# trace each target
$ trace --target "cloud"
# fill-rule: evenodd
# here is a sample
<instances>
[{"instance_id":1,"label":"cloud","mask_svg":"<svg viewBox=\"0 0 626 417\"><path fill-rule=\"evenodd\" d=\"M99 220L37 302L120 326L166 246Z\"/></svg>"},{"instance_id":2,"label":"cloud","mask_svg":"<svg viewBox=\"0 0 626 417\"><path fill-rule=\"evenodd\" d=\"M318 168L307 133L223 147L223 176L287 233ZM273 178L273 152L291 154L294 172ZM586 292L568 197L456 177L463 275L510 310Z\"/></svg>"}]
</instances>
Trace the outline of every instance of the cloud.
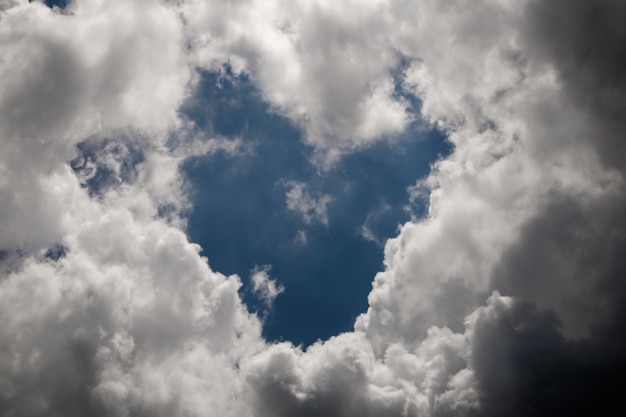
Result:
<instances>
[{"instance_id":1,"label":"cloud","mask_svg":"<svg viewBox=\"0 0 626 417\"><path fill-rule=\"evenodd\" d=\"M606 16L624 11L610 2L577 2L573 9L558 2L542 1L526 4L492 1L466 7L452 1L444 12L433 2L422 2L422 19L445 28L443 32L421 29L436 36L412 36L414 52L422 57L408 70L406 80L423 100L422 115L447 131L455 149L450 157L438 163L429 177L417 185L430 190L428 218L406 224L398 237L386 243L386 270L377 276L369 297L370 309L357 320L356 328L368 333L381 354L395 340L410 344L423 339L430 324L462 329L461 317L474 311L482 299L494 289L523 299L515 302L515 320L506 315L494 318L494 339L472 345L472 356L481 360L470 364L480 386L480 412L486 415L555 415L576 408L566 400L571 393L566 368L581 370L588 359L622 341L607 342L601 334L621 322L622 285L616 282L623 272L617 253L623 252L621 215L624 191L621 165L607 156L606 149L619 153L614 120L607 108L620 100L619 89L607 95L603 83L619 86L622 78L610 69L620 64L601 52L619 43L620 33ZM570 350L579 343L587 346L586 359L572 358ZM573 402L585 410L604 409L608 404L591 404L582 400ZM591 365L599 378L609 378L610 371L600 365ZM577 378L579 392L594 392L594 386ZM581 51L599 50L597 60L584 61ZM555 360L555 365L542 371L541 358L547 355ZM620 360L613 356L608 360L621 370ZM593 12L592 25L583 10ZM531 331L517 336L527 325ZM559 13L567 8L569 18Z\"/></svg>"},{"instance_id":2,"label":"cloud","mask_svg":"<svg viewBox=\"0 0 626 417\"><path fill-rule=\"evenodd\" d=\"M566 2L553 0L532 3L528 12L530 16L527 34L538 57L552 63L559 73L567 98L584 111L598 133L591 141L606 164L623 170L623 160L617 156L625 152L621 132L624 126L624 100L626 93L624 70L626 63L626 56L621 46L625 39L622 19L626 11L625 5L617 1L604 0L596 2L585 0Z\"/></svg>"},{"instance_id":3,"label":"cloud","mask_svg":"<svg viewBox=\"0 0 626 417\"><path fill-rule=\"evenodd\" d=\"M0 43L4 58L0 64L0 145L1 173L4 180L0 186L0 212L4 218L0 230L0 248L16 244L29 250L54 243L67 231L60 222L68 204L61 188L53 186L56 177L65 175L60 170L63 162L73 159L76 154L75 145L86 138L95 135L108 136L119 130L133 130L159 141L177 121L176 108L184 96L189 80L189 72L181 49L182 37L180 22L173 11L155 2L145 2L145 7L128 3L74 2L73 15L61 14L46 7L41 3L23 1L2 12Z\"/></svg>"},{"instance_id":4,"label":"cloud","mask_svg":"<svg viewBox=\"0 0 626 417\"><path fill-rule=\"evenodd\" d=\"M303 183L295 181L290 181L285 185L290 188L286 193L286 203L288 209L300 215L303 221L307 224L314 222L319 222L325 225L328 225L327 205L333 200L330 195L324 194L317 196L313 196L308 190L308 186Z\"/></svg>"},{"instance_id":5,"label":"cloud","mask_svg":"<svg viewBox=\"0 0 626 417\"><path fill-rule=\"evenodd\" d=\"M78 2L71 4L70 14L61 14L36 3L21 2L3 12L0 38L4 59L0 64L3 76L0 85L0 167L4 178L0 185L2 225L0 246L11 259L10 265L3 264L0 286L0 316L4 324L0 334L0 413L13 416L144 415L167 412L171 415L198 414L209 407L224 415L245 415L245 407L229 400L240 392L234 363L244 354L239 347L254 349L260 342L260 321L248 313L238 297L239 279L214 273L179 228L180 212L169 219L158 214L162 206L184 204L181 178L177 168L183 156L170 155L165 143L170 131L180 126L176 110L186 93L190 72L182 50L181 23L173 9L155 2ZM49 247L60 244L67 250L56 259L44 255ZM70 163L77 155L83 159L71 168ZM209 399L204 399L206 391L217 393Z\"/></svg>"},{"instance_id":6,"label":"cloud","mask_svg":"<svg viewBox=\"0 0 626 417\"><path fill-rule=\"evenodd\" d=\"M247 313L239 301L237 293L240 283L235 277L228 278L213 273L198 255L196 246L188 243L183 233L160 222L141 222L126 209L109 210L92 203L82 231L67 237L68 254L56 262L40 262L29 256L18 271L8 274L2 281L2 316L5 323L0 337L2 349L3 413L19 415L123 415L137 407L139 412L170 409L172 413L196 413L208 404L192 398L209 385L217 389L220 383L226 383L226 399L234 387L224 381L236 379L231 363L241 354L235 346L240 337L248 338L259 332L258 321ZM194 382L205 372L219 376L223 381L207 378L201 385ZM217 397L211 397L216 410L233 408L233 404L217 402ZM201 370L195 368L204 362Z\"/></svg>"},{"instance_id":7,"label":"cloud","mask_svg":"<svg viewBox=\"0 0 626 417\"><path fill-rule=\"evenodd\" d=\"M270 308L277 296L284 292L284 286L279 284L277 285L275 280L272 280L269 275L270 266L265 266L261 268L257 267L252 272L251 278L252 286L252 290L265 304L267 308Z\"/></svg>"},{"instance_id":8,"label":"cloud","mask_svg":"<svg viewBox=\"0 0 626 417\"><path fill-rule=\"evenodd\" d=\"M618 381L624 369L620 351L624 341L614 337L622 326L611 328L611 335L599 333L595 334L593 339L574 341L565 339L560 332L558 320L553 312L538 309L531 303L494 294L485 306L480 308L467 319L469 336L471 340L472 354L470 359L481 404L481 415L531 415L547 416L557 414L574 414L596 412L610 412L617 404Z\"/></svg>"},{"instance_id":9,"label":"cloud","mask_svg":"<svg viewBox=\"0 0 626 417\"><path fill-rule=\"evenodd\" d=\"M379 207L369 212L364 223L361 226L359 230L360 235L365 239L373 242L382 247L384 244L383 239L377 237L376 233L373 228L374 224L382 214L386 212L391 209L391 206L384 201Z\"/></svg>"},{"instance_id":10,"label":"cloud","mask_svg":"<svg viewBox=\"0 0 626 417\"><path fill-rule=\"evenodd\" d=\"M260 88L264 98L279 112L287 116L305 131L307 142L319 149L324 160L331 161L343 152L362 147L401 132L411 120L408 103L395 96L392 72L399 64L399 57L390 46L389 31L392 24L388 2L376 0L331 2L327 1L247 1L235 3L224 1L205 2L192 0L184 3L183 10L200 65L215 69L227 63L237 72L244 71L250 74Z\"/></svg>"},{"instance_id":11,"label":"cloud","mask_svg":"<svg viewBox=\"0 0 626 417\"><path fill-rule=\"evenodd\" d=\"M455 2L443 12L434 2L425 2L421 12L434 26L437 22L449 29L426 41L416 34L413 49L422 56L407 72L407 79L423 100L422 115L447 131L455 149L450 157L438 163L429 177L421 185L430 188L429 215L425 220L406 224L398 237L388 242L385 251L386 270L377 276L369 300L369 312L358 320L357 328L368 332L383 345L400 334L404 340L420 340L430 324L460 328L460 318L474 309L478 300L493 289L492 276L506 249L519 242L521 232L527 223L544 212L556 195L567 195L580 202L611 197L621 193L621 176L598 160L592 142L598 133L579 107L568 102L554 67L532 59L535 46L524 43L526 36L519 31L528 26L529 13L521 6L506 2L482 2L467 10ZM457 32L471 29L473 36L459 36ZM444 54L452 44L458 53ZM417 24L418 31L435 32Z\"/></svg>"},{"instance_id":12,"label":"cloud","mask_svg":"<svg viewBox=\"0 0 626 417\"><path fill-rule=\"evenodd\" d=\"M0 250L0 411L8 416L194 416L209 413L222 416L355 416L555 415L570 412L598 413L616 404L623 370L624 332L624 172L621 158L624 91L622 52L624 9L618 2L485 0L474 2L424 0L303 2L117 2L76 0L63 14L38 2L4 2L0 16ZM420 98L422 119L445 132L455 149L415 186L430 195L428 216L407 223L385 246L385 268L374 280L367 311L356 320L355 330L306 347L264 341L260 319L249 311L239 296L240 278L214 272L183 232L186 192L179 166L191 154L239 147L196 137L177 112L194 85L194 67L219 68L229 63L236 72L248 72L268 103L303 129L306 142L332 158L401 132L412 119L407 103L395 93L400 56L409 63L399 80L404 93ZM327 223L329 195L312 196L304 183L290 183L286 204L306 221ZM251 278L261 297L270 301L282 291L263 269ZM58 256L45 255L62 246Z\"/></svg>"},{"instance_id":13,"label":"cloud","mask_svg":"<svg viewBox=\"0 0 626 417\"><path fill-rule=\"evenodd\" d=\"M410 416L430 414L434 399L447 398L453 401L459 392L457 384L463 377L458 377L448 385L451 376L455 375L464 361L458 356L465 346L462 335L454 335L445 330L433 329L427 340L413 353L396 346L390 350L385 362L376 359L369 342L362 333L347 333L313 345L304 352L285 344L276 345L259 355L248 365L249 381L256 398L255 408L260 416L288 416L292 415L315 416L329 415L338 416L369 415ZM464 405L459 401L456 405L460 410Z\"/></svg>"}]
</instances>

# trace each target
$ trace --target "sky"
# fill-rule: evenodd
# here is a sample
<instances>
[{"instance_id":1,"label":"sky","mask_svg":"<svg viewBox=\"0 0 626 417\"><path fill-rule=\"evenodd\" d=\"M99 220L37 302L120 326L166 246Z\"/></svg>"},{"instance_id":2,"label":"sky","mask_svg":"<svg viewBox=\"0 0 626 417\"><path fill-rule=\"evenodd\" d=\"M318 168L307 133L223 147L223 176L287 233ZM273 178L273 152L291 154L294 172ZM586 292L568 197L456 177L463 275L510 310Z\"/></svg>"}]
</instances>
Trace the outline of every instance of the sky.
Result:
<instances>
[{"instance_id":1,"label":"sky","mask_svg":"<svg viewBox=\"0 0 626 417\"><path fill-rule=\"evenodd\" d=\"M430 164L449 151L444 135L431 128L426 130L416 124L389 144L383 143L348 155L326 172L311 163L312 150L303 144L298 132L285 118L272 114L247 77L235 77L227 70L226 74L214 73L203 74L198 92L185 107L185 112L201 130L210 127L216 135L241 138L252 150L236 156L221 154L189 159L182 168L193 189L193 209L188 218L187 232L191 240L200 244L212 267L226 274L237 274L246 282L255 268L271 266L271 275L288 289L277 298L270 312L266 311L264 303L244 286L243 293L247 305L265 315L264 335L271 340L285 340L306 345L352 329L355 317L367 309L367 298L374 275L383 268L382 247L386 239L395 235L399 225L424 212L423 201L411 205L407 188L429 172ZM295 201L294 190L302 201L309 196L311 204L319 204L320 211L316 212L314 207L290 208L290 201Z\"/></svg>"},{"instance_id":2,"label":"sky","mask_svg":"<svg viewBox=\"0 0 626 417\"><path fill-rule=\"evenodd\" d=\"M86 0L52 1L0 0L0 323L0 414L13 417L74 416L427 417L597 415L619 408L626 363L625 190L626 5L616 0L263 0Z\"/></svg>"}]
</instances>

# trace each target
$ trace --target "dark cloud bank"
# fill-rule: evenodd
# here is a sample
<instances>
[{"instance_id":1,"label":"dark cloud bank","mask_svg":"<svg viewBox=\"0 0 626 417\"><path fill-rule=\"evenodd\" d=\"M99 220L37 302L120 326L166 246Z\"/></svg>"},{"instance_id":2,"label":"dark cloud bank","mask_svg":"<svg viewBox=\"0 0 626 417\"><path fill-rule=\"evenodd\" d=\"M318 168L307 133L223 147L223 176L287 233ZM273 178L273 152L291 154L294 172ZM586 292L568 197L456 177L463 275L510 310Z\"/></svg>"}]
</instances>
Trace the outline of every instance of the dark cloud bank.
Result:
<instances>
[{"instance_id":1,"label":"dark cloud bank","mask_svg":"<svg viewBox=\"0 0 626 417\"><path fill-rule=\"evenodd\" d=\"M626 370L626 314L626 263L623 258L626 251L626 204L624 189L620 187L618 195L584 204L572 197L555 194L543 210L523 227L520 241L506 253L492 281L493 288L524 300L497 323L482 329L484 339L475 356L477 374L482 386L484 415L584 415L613 412L619 408L620 393L625 386L621 376ZM624 173L626 115L626 4L619 1L552 1L536 2L529 7L529 37L540 57L556 67L567 99L583 111L593 129L588 139L605 165ZM560 322L553 311L580 337L573 340L562 337Z\"/></svg>"}]
</instances>

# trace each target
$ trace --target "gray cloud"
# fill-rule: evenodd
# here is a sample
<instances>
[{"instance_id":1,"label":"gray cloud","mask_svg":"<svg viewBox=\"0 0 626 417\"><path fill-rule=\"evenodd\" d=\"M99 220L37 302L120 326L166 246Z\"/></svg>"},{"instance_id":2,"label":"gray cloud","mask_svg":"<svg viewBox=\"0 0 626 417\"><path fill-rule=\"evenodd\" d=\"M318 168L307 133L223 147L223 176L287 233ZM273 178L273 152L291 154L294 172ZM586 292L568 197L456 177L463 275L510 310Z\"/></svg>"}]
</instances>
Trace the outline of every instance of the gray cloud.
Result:
<instances>
[{"instance_id":1,"label":"gray cloud","mask_svg":"<svg viewBox=\"0 0 626 417\"><path fill-rule=\"evenodd\" d=\"M288 181L285 185L288 189L285 196L287 208L299 215L307 225L315 221L326 225L328 224L327 205L332 202L332 197L326 194L316 195L310 192L306 184L294 181Z\"/></svg>"},{"instance_id":2,"label":"gray cloud","mask_svg":"<svg viewBox=\"0 0 626 417\"><path fill-rule=\"evenodd\" d=\"M624 345L623 330L626 289L623 283L626 227L623 214L626 209L625 191L623 187L624 121L624 104L626 99L624 50L626 9L620 1L537 1L528 8L528 31L525 36L531 44L530 53L555 69L563 92L563 104L577 109L586 123L586 132L577 139L592 147L607 170L619 169L618 186L591 198L557 192L549 194L542 209L522 227L519 240L505 255L493 276L492 287L532 303L518 308L514 316L505 317L484 335L492 339L485 343L499 346L509 359L509 371L496 376L493 370L483 376L486 396L487 415L531 415L586 414L608 412L618 406L615 400L622 384L620 375L624 372L624 359L620 352ZM497 369L493 358L485 358L484 369ZM607 187L607 182L598 182L597 191ZM501 393L497 387L506 387L507 393ZM500 398L511 398L510 403L503 402ZM480 381L480 367L475 368ZM542 314L533 305L545 310ZM529 330L516 331L519 326Z\"/></svg>"},{"instance_id":3,"label":"gray cloud","mask_svg":"<svg viewBox=\"0 0 626 417\"><path fill-rule=\"evenodd\" d=\"M502 263L494 274L493 287L515 296L531 301L541 307L558 312L566 334L573 337L588 336L590 331L599 324L609 322L622 301L625 294L621 278L625 266L622 257L626 242L624 238L625 225L622 214L626 206L623 197L605 199L584 205L572 197L555 197L553 202L523 228L521 238L503 258Z\"/></svg>"},{"instance_id":4,"label":"gray cloud","mask_svg":"<svg viewBox=\"0 0 626 417\"><path fill-rule=\"evenodd\" d=\"M623 46L626 41L626 27L624 21L626 14L626 6L623 2L612 0L593 1L589 0L566 1L552 0L544 0L530 3L528 37L539 55L558 70L568 98L589 113L590 122L596 125L598 133L591 141L598 149L603 159L610 165L623 168L623 160L620 156L626 151L623 138L624 122L626 118L626 53Z\"/></svg>"},{"instance_id":5,"label":"gray cloud","mask_svg":"<svg viewBox=\"0 0 626 417\"><path fill-rule=\"evenodd\" d=\"M518 300L510 300L505 304L492 300L490 305L477 311L472 318L472 355L471 362L477 382L481 404L479 415L492 416L506 415L517 416L528 416L575 415L593 413L611 413L619 403L619 393L623 386L621 378L625 368L621 352L624 344L620 337L614 338L622 329L623 325L611 328L610 333L600 334L596 333L592 339L573 341L565 340L560 332L558 319L552 312L538 309L529 303Z\"/></svg>"}]
</instances>

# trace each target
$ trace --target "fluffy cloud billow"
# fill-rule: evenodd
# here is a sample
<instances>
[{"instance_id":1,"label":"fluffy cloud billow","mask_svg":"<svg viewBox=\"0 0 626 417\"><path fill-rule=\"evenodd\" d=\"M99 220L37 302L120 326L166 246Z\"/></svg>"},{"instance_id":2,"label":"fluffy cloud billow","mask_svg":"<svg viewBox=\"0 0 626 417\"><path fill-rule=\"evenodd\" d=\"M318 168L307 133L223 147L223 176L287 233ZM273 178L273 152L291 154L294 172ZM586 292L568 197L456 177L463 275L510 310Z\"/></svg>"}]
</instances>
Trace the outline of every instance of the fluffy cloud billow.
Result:
<instances>
[{"instance_id":1,"label":"fluffy cloud billow","mask_svg":"<svg viewBox=\"0 0 626 417\"><path fill-rule=\"evenodd\" d=\"M503 0L231 1L212 0L140 1L73 0L62 9L36 1L0 0L0 414L7 416L542 416L579 413L600 414L618 405L626 363L624 257L626 238L623 146L625 89L626 8L618 1ZM249 151L239 139L219 137L198 127L180 108L195 91L202 72L226 70L249 77L271 109L299 128L321 176L347 154L384 142L420 140L419 133L405 134L416 123L441 130L454 150L434 163L428 176L417 180L410 193L429 207L425 216L404 224L384 248L384 269L374 277L366 311L355 319L354 330L305 347L262 338L263 321L242 301L240 277L216 272L184 232L192 190L180 167L191 157L219 152L234 156ZM329 224L334 196L312 193L304 182L285 182L285 203L304 223ZM252 271L254 289L269 309L286 289L262 268Z\"/></svg>"}]
</instances>

